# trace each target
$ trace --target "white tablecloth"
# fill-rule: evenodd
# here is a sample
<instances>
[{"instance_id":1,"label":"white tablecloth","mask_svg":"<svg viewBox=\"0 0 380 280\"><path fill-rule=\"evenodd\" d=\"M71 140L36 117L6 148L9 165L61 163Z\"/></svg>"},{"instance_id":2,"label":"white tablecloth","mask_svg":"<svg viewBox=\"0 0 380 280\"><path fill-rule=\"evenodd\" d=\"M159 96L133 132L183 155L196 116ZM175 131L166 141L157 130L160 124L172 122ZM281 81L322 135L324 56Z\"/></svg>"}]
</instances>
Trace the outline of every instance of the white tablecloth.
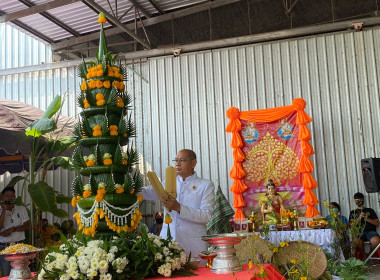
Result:
<instances>
[{"instance_id":1,"label":"white tablecloth","mask_svg":"<svg viewBox=\"0 0 380 280\"><path fill-rule=\"evenodd\" d=\"M333 230L329 229L311 229L309 230L285 231L271 231L269 235L269 241L276 245L278 245L282 242L296 241L301 240L311 242L320 246L324 250L332 254L332 249L330 245L334 242L334 234Z\"/></svg>"}]
</instances>

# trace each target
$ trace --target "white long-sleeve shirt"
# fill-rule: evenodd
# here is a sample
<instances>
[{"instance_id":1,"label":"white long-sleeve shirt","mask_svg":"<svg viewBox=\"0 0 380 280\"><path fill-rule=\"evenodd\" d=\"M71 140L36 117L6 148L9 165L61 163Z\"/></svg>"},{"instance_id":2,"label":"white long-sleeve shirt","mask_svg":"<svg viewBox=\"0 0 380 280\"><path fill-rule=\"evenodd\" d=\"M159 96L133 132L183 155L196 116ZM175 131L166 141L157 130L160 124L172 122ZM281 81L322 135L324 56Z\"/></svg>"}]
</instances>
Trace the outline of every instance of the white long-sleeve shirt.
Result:
<instances>
[{"instance_id":1,"label":"white long-sleeve shirt","mask_svg":"<svg viewBox=\"0 0 380 280\"><path fill-rule=\"evenodd\" d=\"M184 180L181 176L177 176L177 196L176 200L181 204L180 214L174 210L169 213L171 215L172 221L170 225L171 236L184 248L187 255L191 252L193 257L197 257L199 252L207 250L208 244L200 239L201 236L206 235L206 225L210 220L213 212L214 202L214 185L211 181L200 178L195 173ZM159 200L152 186L147 187L143 188L142 193L144 200ZM164 224L160 234L161 238L167 239L167 224ZM165 216L167 210L165 208L164 214Z\"/></svg>"}]
</instances>

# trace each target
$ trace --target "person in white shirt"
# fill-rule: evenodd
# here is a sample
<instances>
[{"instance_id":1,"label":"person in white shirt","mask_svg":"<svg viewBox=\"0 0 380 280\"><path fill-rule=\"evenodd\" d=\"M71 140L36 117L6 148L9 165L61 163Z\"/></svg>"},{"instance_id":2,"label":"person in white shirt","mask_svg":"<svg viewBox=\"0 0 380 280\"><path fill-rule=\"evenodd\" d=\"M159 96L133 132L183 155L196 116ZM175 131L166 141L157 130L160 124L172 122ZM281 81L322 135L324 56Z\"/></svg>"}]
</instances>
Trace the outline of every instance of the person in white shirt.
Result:
<instances>
[{"instance_id":1,"label":"person in white shirt","mask_svg":"<svg viewBox=\"0 0 380 280\"><path fill-rule=\"evenodd\" d=\"M214 204L214 184L210 181L205 179L199 178L194 170L197 163L196 155L192 150L184 149L179 151L173 161L177 172L177 198L170 196L165 201L161 201L165 209L164 217L168 210L172 220L170 227L170 232L173 239L179 243L184 248L187 256L191 252L193 257L197 258L200 252L207 250L207 243L201 240L200 237L206 235L206 225L210 220L213 212ZM144 187L142 192L144 200L159 200L152 186ZM160 234L161 238L167 239L167 229L168 225L164 224Z\"/></svg>"},{"instance_id":2,"label":"person in white shirt","mask_svg":"<svg viewBox=\"0 0 380 280\"><path fill-rule=\"evenodd\" d=\"M28 215L25 207L21 206L16 206L14 202L16 198L15 191L13 187L5 187L1 193L0 222L0 251L9 246L13 243L17 243L22 242L25 238L25 231L29 229L30 224ZM1 256L0 255L1 277L8 276L11 270L10 263Z\"/></svg>"}]
</instances>

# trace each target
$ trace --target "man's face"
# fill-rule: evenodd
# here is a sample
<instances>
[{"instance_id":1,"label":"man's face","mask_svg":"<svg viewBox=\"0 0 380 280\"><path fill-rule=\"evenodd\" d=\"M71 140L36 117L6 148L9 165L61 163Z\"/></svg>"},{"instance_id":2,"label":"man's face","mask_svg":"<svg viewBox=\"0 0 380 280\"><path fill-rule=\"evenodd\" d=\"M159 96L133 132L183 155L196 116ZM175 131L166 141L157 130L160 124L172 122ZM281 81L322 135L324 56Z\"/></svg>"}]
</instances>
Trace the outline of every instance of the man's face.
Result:
<instances>
[{"instance_id":1,"label":"man's face","mask_svg":"<svg viewBox=\"0 0 380 280\"><path fill-rule=\"evenodd\" d=\"M11 191L8 191L4 193L2 197L2 202L7 201L14 201L16 199L15 194L15 193Z\"/></svg>"},{"instance_id":2,"label":"man's face","mask_svg":"<svg viewBox=\"0 0 380 280\"><path fill-rule=\"evenodd\" d=\"M356 198L358 199L354 199L354 200L356 204L356 205L360 207L364 205L364 198Z\"/></svg>"},{"instance_id":3,"label":"man's face","mask_svg":"<svg viewBox=\"0 0 380 280\"><path fill-rule=\"evenodd\" d=\"M180 177L185 178L192 175L194 171L195 166L197 162L194 158L192 158L188 152L182 150L177 153L175 160L175 166L177 173L177 175L182 176Z\"/></svg>"}]
</instances>

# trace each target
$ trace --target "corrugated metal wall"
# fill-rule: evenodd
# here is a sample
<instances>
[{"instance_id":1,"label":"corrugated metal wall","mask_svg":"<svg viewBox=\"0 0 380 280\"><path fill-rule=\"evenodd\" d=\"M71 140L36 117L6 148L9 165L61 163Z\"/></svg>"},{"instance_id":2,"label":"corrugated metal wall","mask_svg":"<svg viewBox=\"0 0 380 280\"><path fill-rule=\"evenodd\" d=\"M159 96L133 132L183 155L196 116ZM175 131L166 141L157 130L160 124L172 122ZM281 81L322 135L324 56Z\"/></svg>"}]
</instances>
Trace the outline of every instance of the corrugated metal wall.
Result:
<instances>
[{"instance_id":1,"label":"corrugated metal wall","mask_svg":"<svg viewBox=\"0 0 380 280\"><path fill-rule=\"evenodd\" d=\"M125 61L132 68L126 88L134 95L134 113L137 129L136 146L142 157L140 169L144 172L153 169L162 179L165 170L180 148L194 149L199 158L196 170L201 176L212 180L216 185L220 185L232 203L232 196L229 191L232 182L228 175L232 165L231 136L224 131L228 121L224 113L231 105L243 111L289 105L294 98L301 97L307 101L306 111L314 120L309 126L312 133L312 143L316 153L312 158L315 163L315 177L319 185L315 191L320 201L336 201L341 204L343 214L348 215L350 209L354 207L352 197L355 192L362 191L370 201L366 203L380 214L378 193L366 195L361 174L360 159L370 157L380 157L380 106L378 73L380 69L380 28L359 32L351 32L325 35L186 54L175 57L170 56L144 60ZM33 85L46 85L33 90L35 97L29 97L29 87L15 92L14 88L21 74L2 76L0 70L0 98L24 99L27 103L46 106L52 95L69 92L69 100L65 113L72 116L76 113L74 91L78 91L79 82L75 76L75 67L24 74L24 78ZM72 178L66 178L67 174L62 173L57 188L68 188ZM157 205L146 204L146 211L151 212ZM322 214L327 215L326 211L322 207Z\"/></svg>"},{"instance_id":2,"label":"corrugated metal wall","mask_svg":"<svg viewBox=\"0 0 380 280\"><path fill-rule=\"evenodd\" d=\"M52 56L51 47L40 42L26 34L4 23L0 23L0 69L5 69L14 68L52 62Z\"/></svg>"}]
</instances>

